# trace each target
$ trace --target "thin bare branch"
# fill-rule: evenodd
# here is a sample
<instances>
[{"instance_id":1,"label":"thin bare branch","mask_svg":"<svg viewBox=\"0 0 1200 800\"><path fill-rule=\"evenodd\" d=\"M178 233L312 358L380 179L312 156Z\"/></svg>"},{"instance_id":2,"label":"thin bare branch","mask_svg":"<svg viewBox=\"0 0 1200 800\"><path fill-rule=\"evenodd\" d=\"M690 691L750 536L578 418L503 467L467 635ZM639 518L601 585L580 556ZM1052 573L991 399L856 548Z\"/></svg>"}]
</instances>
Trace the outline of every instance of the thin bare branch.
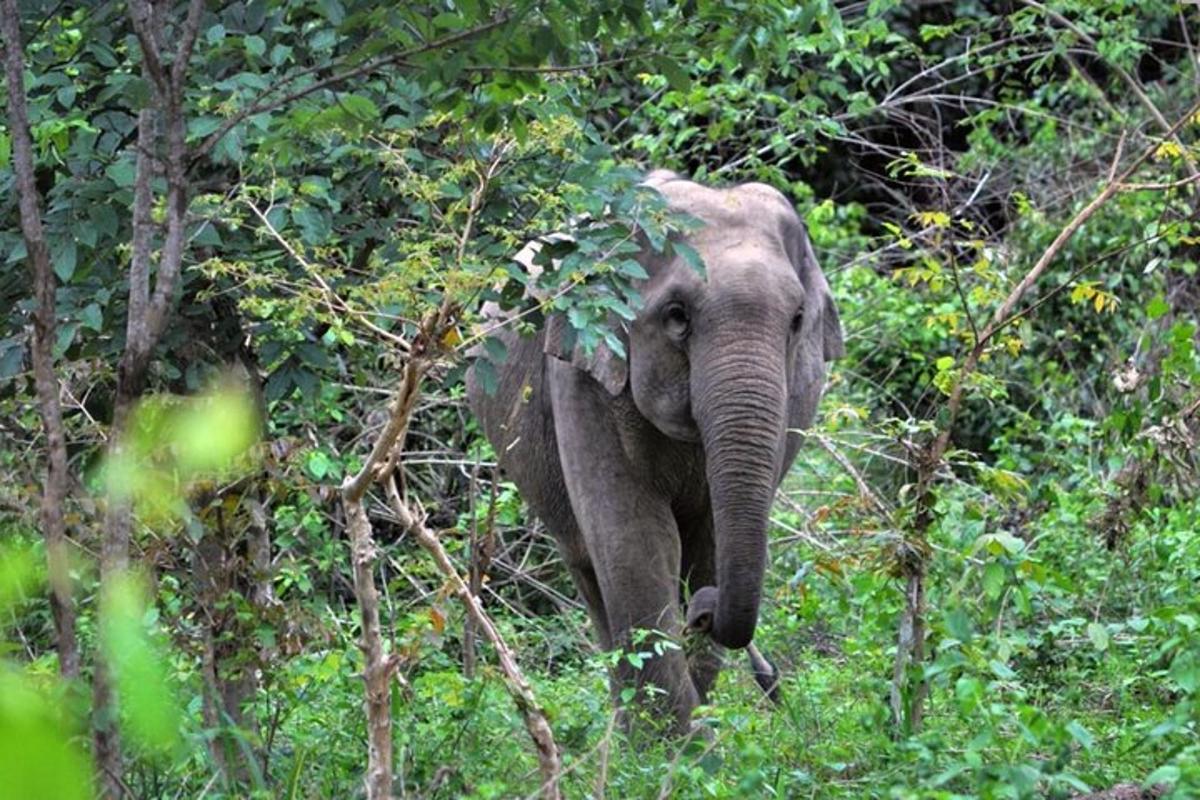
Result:
<instances>
[{"instance_id":1,"label":"thin bare branch","mask_svg":"<svg viewBox=\"0 0 1200 800\"><path fill-rule=\"evenodd\" d=\"M276 228L270 221L267 215L250 200L245 200L246 205L260 221L269 234L305 271L318 284L329 310L334 313L343 313L349 315L369 331L395 346L405 353L409 351L410 343L404 338L381 328L369 320L369 313L352 307L335 291L323 277L319 268L308 261Z\"/></svg>"}]
</instances>

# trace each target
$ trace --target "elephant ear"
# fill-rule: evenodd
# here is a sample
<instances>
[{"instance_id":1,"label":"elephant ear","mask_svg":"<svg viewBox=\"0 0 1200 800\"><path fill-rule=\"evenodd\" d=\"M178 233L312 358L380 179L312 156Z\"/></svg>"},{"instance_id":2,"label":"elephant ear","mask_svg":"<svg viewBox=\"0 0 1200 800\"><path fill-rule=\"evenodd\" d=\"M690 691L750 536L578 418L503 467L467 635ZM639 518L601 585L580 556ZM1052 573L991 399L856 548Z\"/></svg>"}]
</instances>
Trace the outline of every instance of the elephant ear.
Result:
<instances>
[{"instance_id":1,"label":"elephant ear","mask_svg":"<svg viewBox=\"0 0 1200 800\"><path fill-rule=\"evenodd\" d=\"M816 313L820 319L815 320L816 330L822 341L824 360L829 361L845 356L844 338L838 311L828 283L820 267L804 224L797 217L794 221L795 230L788 238L790 256L810 300L809 313Z\"/></svg>"},{"instance_id":2,"label":"elephant ear","mask_svg":"<svg viewBox=\"0 0 1200 800\"><path fill-rule=\"evenodd\" d=\"M561 314L554 314L546 321L544 353L569 363L586 372L603 386L614 397L625 389L628 377L628 360L619 356L604 342L597 343L590 356L586 354L583 347L574 341L568 320ZM614 327L628 352L627 338L620 325ZM568 346L568 342L574 342L573 346ZM615 322L610 318L609 323Z\"/></svg>"},{"instance_id":3,"label":"elephant ear","mask_svg":"<svg viewBox=\"0 0 1200 800\"><path fill-rule=\"evenodd\" d=\"M547 319L544 332L544 352L558 359L572 363L575 367L585 371L605 387L608 392L615 396L623 390L627 381L628 371L626 360L621 358L602 342L595 347L591 355L587 355L582 347L576 343L568 321L561 313L554 313ZM543 268L538 262L537 256L544 246L576 240L568 234L554 233L529 243L514 257L515 261L525 269L534 281L542 274ZM628 353L627 338L619 325L612 325L614 321L611 317L608 322L618 333ZM545 293L532 288L528 293L540 300L546 300Z\"/></svg>"}]
</instances>

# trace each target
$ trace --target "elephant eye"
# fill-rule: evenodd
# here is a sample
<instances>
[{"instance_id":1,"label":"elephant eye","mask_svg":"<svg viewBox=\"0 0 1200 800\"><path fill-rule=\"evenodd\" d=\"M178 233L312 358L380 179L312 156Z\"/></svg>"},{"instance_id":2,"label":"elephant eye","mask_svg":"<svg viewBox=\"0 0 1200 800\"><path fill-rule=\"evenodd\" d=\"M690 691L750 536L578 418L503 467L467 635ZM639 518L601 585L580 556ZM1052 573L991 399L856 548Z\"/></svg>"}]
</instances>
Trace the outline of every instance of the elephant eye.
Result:
<instances>
[{"instance_id":1,"label":"elephant eye","mask_svg":"<svg viewBox=\"0 0 1200 800\"><path fill-rule=\"evenodd\" d=\"M798 333L803 325L804 315L803 311L798 311L792 318L790 327L793 334Z\"/></svg>"},{"instance_id":2,"label":"elephant eye","mask_svg":"<svg viewBox=\"0 0 1200 800\"><path fill-rule=\"evenodd\" d=\"M665 307L662 313L663 324L666 331L672 337L681 339L688 334L690 327L690 318L686 309L681 302L672 302Z\"/></svg>"}]
</instances>

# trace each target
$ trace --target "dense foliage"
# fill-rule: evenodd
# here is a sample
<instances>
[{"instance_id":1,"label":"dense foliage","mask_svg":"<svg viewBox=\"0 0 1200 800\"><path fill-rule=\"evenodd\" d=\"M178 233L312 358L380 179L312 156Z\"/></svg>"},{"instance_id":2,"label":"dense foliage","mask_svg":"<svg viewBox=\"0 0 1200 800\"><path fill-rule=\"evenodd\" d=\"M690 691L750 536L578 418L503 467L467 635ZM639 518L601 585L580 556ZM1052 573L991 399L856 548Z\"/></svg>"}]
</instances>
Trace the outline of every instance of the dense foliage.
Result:
<instances>
[{"instance_id":1,"label":"dense foliage","mask_svg":"<svg viewBox=\"0 0 1200 800\"><path fill-rule=\"evenodd\" d=\"M1074 796L1129 782L1170 798L1200 797L1200 391L1197 173L1200 163L1200 6L1173 2L779 2L519 0L376 4L354 0L197 2L197 41L178 68L182 92L164 91L133 19L143 5L156 15L161 53L175 52L189 9L174 2L63 4L30 0L18 8L23 63L36 186L55 281L53 347L70 477L63 508L83 672L62 679L39 509L50 446L35 386L32 288L10 117L0 130L0 783L22 797L90 795L89 729L117 726L124 737L122 790L132 797L340 797L361 794L365 757L360 624L338 485L362 465L424 318L441 306L458 313L405 441L404 482L517 655L562 748L566 796L1006 798ZM673 220L635 184L654 165L718 182L764 180L795 198L837 297L850 351L834 368L819 424L778 498L759 644L783 669L783 705L770 707L733 653L705 720L713 741L630 746L613 726L605 677L613 659L650 655L598 653L553 545L504 480L462 402L462 369L473 358L485 384L504 347L472 324L486 299L517 310L532 330L553 310L565 315L583 346L618 346L607 321L637 312L629 231L634 224L664 245ZM538 767L487 646L466 643L464 614L441 574L380 498L373 506L385 637L392 661L396 796L489 798L536 795ZM146 397L122 418L141 195L160 280L175 185L185 185L183 265L149 364ZM145 110L173 98L185 127L185 169L140 148ZM132 573L100 588L107 511L133 501ZM525 240L570 227L577 236L538 277L508 260ZM991 336L980 332L1074 217L1090 214ZM922 582L920 649L908 664L896 654L914 580ZM89 704L97 663L114 679L119 714Z\"/></svg>"}]
</instances>

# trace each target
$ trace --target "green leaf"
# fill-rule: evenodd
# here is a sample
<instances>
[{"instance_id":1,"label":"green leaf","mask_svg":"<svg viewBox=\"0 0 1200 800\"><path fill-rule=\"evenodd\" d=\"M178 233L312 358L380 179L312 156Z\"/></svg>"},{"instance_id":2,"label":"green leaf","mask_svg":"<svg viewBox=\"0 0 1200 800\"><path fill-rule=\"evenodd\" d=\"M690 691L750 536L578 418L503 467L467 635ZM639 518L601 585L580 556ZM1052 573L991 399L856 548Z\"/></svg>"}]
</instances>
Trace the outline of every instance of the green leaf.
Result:
<instances>
[{"instance_id":1,"label":"green leaf","mask_svg":"<svg viewBox=\"0 0 1200 800\"><path fill-rule=\"evenodd\" d=\"M434 27L444 31L451 31L461 29L464 21L461 15L447 12L443 12L435 16L432 21Z\"/></svg>"},{"instance_id":2,"label":"green leaf","mask_svg":"<svg viewBox=\"0 0 1200 800\"><path fill-rule=\"evenodd\" d=\"M127 735L152 754L165 755L176 749L180 741L180 703L169 683L165 659L161 653L146 612L148 605L145 582L131 574L117 575L101 596L101 641L106 660L115 682L120 703L121 721Z\"/></svg>"},{"instance_id":3,"label":"green leaf","mask_svg":"<svg viewBox=\"0 0 1200 800\"><path fill-rule=\"evenodd\" d=\"M291 212L292 221L301 229L301 237L307 245L318 245L324 243L332 233L331 221L321 211L309 205L298 205L292 207Z\"/></svg>"},{"instance_id":4,"label":"green leaf","mask_svg":"<svg viewBox=\"0 0 1200 800\"><path fill-rule=\"evenodd\" d=\"M625 259L617 263L616 268L617 272L630 278L643 280L650 278L644 267L637 261L633 259Z\"/></svg>"},{"instance_id":5,"label":"green leaf","mask_svg":"<svg viewBox=\"0 0 1200 800\"><path fill-rule=\"evenodd\" d=\"M11 157L11 141L9 136L6 132L0 131L0 169L7 169L9 165Z\"/></svg>"},{"instance_id":6,"label":"green leaf","mask_svg":"<svg viewBox=\"0 0 1200 800\"><path fill-rule=\"evenodd\" d=\"M1149 319L1154 320L1159 319L1170 311L1170 306L1160 294L1151 300L1147 305L1146 312Z\"/></svg>"},{"instance_id":7,"label":"green leaf","mask_svg":"<svg viewBox=\"0 0 1200 800\"><path fill-rule=\"evenodd\" d=\"M34 549L19 538L14 538L0 542L0 614L8 615L16 604L29 597L34 596L39 592L44 579L41 563Z\"/></svg>"},{"instance_id":8,"label":"green leaf","mask_svg":"<svg viewBox=\"0 0 1200 800\"><path fill-rule=\"evenodd\" d=\"M101 236L112 236L116 234L118 229L118 217L112 206L106 203L95 203L88 208L88 216L96 230Z\"/></svg>"},{"instance_id":9,"label":"green leaf","mask_svg":"<svg viewBox=\"0 0 1200 800\"><path fill-rule=\"evenodd\" d=\"M8 379L20 372L23 365L25 348L22 342L14 338L0 341L0 380Z\"/></svg>"},{"instance_id":10,"label":"green leaf","mask_svg":"<svg viewBox=\"0 0 1200 800\"><path fill-rule=\"evenodd\" d=\"M109 165L105 171L106 176L110 178L119 188L127 188L133 185L135 178L135 168L133 162L128 159L123 159Z\"/></svg>"},{"instance_id":11,"label":"green leaf","mask_svg":"<svg viewBox=\"0 0 1200 800\"><path fill-rule=\"evenodd\" d=\"M0 785L6 798L54 798L58 800L85 800L93 795L90 783L90 760L79 744L82 738L65 716L62 702L39 687L43 680L29 678L6 663L0 663L0 754Z\"/></svg>"},{"instance_id":12,"label":"green leaf","mask_svg":"<svg viewBox=\"0 0 1200 800\"><path fill-rule=\"evenodd\" d=\"M973 631L970 617L961 606L956 606L945 613L944 618L944 623L947 630L958 642L969 643L973 637Z\"/></svg>"},{"instance_id":13,"label":"green leaf","mask_svg":"<svg viewBox=\"0 0 1200 800\"><path fill-rule=\"evenodd\" d=\"M998 660L989 660L988 666L992 673L997 677L1003 680L1011 680L1016 678L1016 673L1006 664Z\"/></svg>"},{"instance_id":14,"label":"green leaf","mask_svg":"<svg viewBox=\"0 0 1200 800\"><path fill-rule=\"evenodd\" d=\"M986 595L993 600L999 598L1003 590L1005 583L1005 570L1003 565L996 561L990 561L984 566L982 580L983 587Z\"/></svg>"},{"instance_id":15,"label":"green leaf","mask_svg":"<svg viewBox=\"0 0 1200 800\"><path fill-rule=\"evenodd\" d=\"M486 358L478 358L474 363L473 369L475 378L484 392L489 397L494 396L498 388L498 378L496 370L492 363Z\"/></svg>"},{"instance_id":16,"label":"green leaf","mask_svg":"<svg viewBox=\"0 0 1200 800\"><path fill-rule=\"evenodd\" d=\"M256 35L250 35L243 38L243 44L247 53L255 57L260 57L266 52L266 45L264 40L260 37Z\"/></svg>"},{"instance_id":17,"label":"green leaf","mask_svg":"<svg viewBox=\"0 0 1200 800\"><path fill-rule=\"evenodd\" d=\"M348 114L356 120L362 122L372 122L379 118L378 106L369 98L361 95L348 94L338 96L337 103Z\"/></svg>"},{"instance_id":18,"label":"green leaf","mask_svg":"<svg viewBox=\"0 0 1200 800\"><path fill-rule=\"evenodd\" d=\"M186 404L173 419L170 434L178 468L187 476L196 473L218 473L225 470L254 444L258 436L259 423L254 402L246 392L225 391L195 398Z\"/></svg>"},{"instance_id":19,"label":"green leaf","mask_svg":"<svg viewBox=\"0 0 1200 800\"><path fill-rule=\"evenodd\" d=\"M1195 652L1187 650L1181 650L1173 660L1169 672L1170 678L1184 691L1190 694L1200 689L1200 660Z\"/></svg>"},{"instance_id":20,"label":"green leaf","mask_svg":"<svg viewBox=\"0 0 1200 800\"><path fill-rule=\"evenodd\" d=\"M1151 788L1159 784L1164 784L1170 786L1175 785L1179 780L1182 772L1178 766L1168 764L1160 767L1148 775L1143 782L1142 787Z\"/></svg>"},{"instance_id":21,"label":"green leaf","mask_svg":"<svg viewBox=\"0 0 1200 800\"><path fill-rule=\"evenodd\" d=\"M329 457L326 453L318 450L313 450L309 455L306 461L306 467L310 474L318 480L323 480L330 471L331 463Z\"/></svg>"},{"instance_id":22,"label":"green leaf","mask_svg":"<svg viewBox=\"0 0 1200 800\"><path fill-rule=\"evenodd\" d=\"M1108 632L1104 625L1096 622L1088 623L1087 630L1087 634L1093 645L1097 651L1102 652L1106 651L1109 647L1110 641Z\"/></svg>"},{"instance_id":23,"label":"green leaf","mask_svg":"<svg viewBox=\"0 0 1200 800\"><path fill-rule=\"evenodd\" d=\"M54 350L55 357L63 355L71 346L80 326L79 321L71 321L58 326Z\"/></svg>"},{"instance_id":24,"label":"green leaf","mask_svg":"<svg viewBox=\"0 0 1200 800\"><path fill-rule=\"evenodd\" d=\"M691 78L688 72L673 58L662 56L654 59L654 64L660 73L665 76L670 86L677 91L685 92L691 87Z\"/></svg>"},{"instance_id":25,"label":"green leaf","mask_svg":"<svg viewBox=\"0 0 1200 800\"><path fill-rule=\"evenodd\" d=\"M982 681L972 676L962 676L955 683L955 695L961 709L965 712L969 712L975 708L983 697L984 691Z\"/></svg>"},{"instance_id":26,"label":"green leaf","mask_svg":"<svg viewBox=\"0 0 1200 800\"><path fill-rule=\"evenodd\" d=\"M64 239L52 244L54 251L52 255L53 268L60 281L67 283L74 274L77 263L77 247L74 239Z\"/></svg>"},{"instance_id":27,"label":"green leaf","mask_svg":"<svg viewBox=\"0 0 1200 800\"><path fill-rule=\"evenodd\" d=\"M706 278L706 267L702 258L696 250L686 243L681 241L672 241L671 246L673 252L683 258L686 263L702 278Z\"/></svg>"},{"instance_id":28,"label":"green leaf","mask_svg":"<svg viewBox=\"0 0 1200 800\"><path fill-rule=\"evenodd\" d=\"M503 340L495 336L489 336L483 342L484 348L487 353L489 361L495 364L500 365L504 364L508 355L507 347Z\"/></svg>"},{"instance_id":29,"label":"green leaf","mask_svg":"<svg viewBox=\"0 0 1200 800\"><path fill-rule=\"evenodd\" d=\"M80 320L83 326L97 332L101 332L103 320L101 309L99 305L95 303L91 303L80 312Z\"/></svg>"},{"instance_id":30,"label":"green leaf","mask_svg":"<svg viewBox=\"0 0 1200 800\"><path fill-rule=\"evenodd\" d=\"M1075 740L1086 750L1091 751L1094 747L1095 742L1094 738L1086 728L1077 721L1072 721L1066 725L1066 729Z\"/></svg>"}]
</instances>

